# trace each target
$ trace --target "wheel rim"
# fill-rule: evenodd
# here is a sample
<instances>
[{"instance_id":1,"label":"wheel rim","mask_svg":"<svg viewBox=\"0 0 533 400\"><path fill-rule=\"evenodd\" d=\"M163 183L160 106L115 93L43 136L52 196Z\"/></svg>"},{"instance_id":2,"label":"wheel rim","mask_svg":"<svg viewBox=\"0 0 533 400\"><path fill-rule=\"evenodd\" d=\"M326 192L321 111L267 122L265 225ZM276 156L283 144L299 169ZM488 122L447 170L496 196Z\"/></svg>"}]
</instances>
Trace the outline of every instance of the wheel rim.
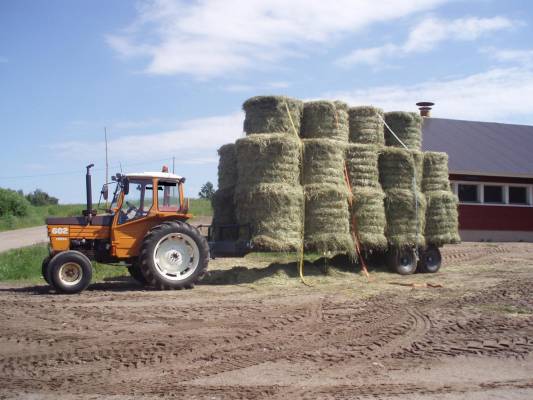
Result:
<instances>
[{"instance_id":1,"label":"wheel rim","mask_svg":"<svg viewBox=\"0 0 533 400\"><path fill-rule=\"evenodd\" d=\"M403 250L399 252L397 260L398 264L397 268L397 272L405 274L414 272L416 266L414 262L414 255L412 251L407 250Z\"/></svg>"},{"instance_id":2,"label":"wheel rim","mask_svg":"<svg viewBox=\"0 0 533 400\"><path fill-rule=\"evenodd\" d=\"M437 249L433 248L434 247L429 247L426 251L424 255L424 259L426 267L426 268L430 269L434 269L439 267L441 263L441 259L440 254Z\"/></svg>"},{"instance_id":3,"label":"wheel rim","mask_svg":"<svg viewBox=\"0 0 533 400\"><path fill-rule=\"evenodd\" d=\"M199 263L199 248L195 241L188 235L181 233L171 233L160 239L155 247L153 259L157 272L166 279L176 281L180 281L189 277L195 270Z\"/></svg>"},{"instance_id":4,"label":"wheel rim","mask_svg":"<svg viewBox=\"0 0 533 400\"><path fill-rule=\"evenodd\" d=\"M73 286L77 284L82 280L83 272L81 265L73 262L69 262L62 265L59 270L59 278L62 284L66 286Z\"/></svg>"}]
</instances>

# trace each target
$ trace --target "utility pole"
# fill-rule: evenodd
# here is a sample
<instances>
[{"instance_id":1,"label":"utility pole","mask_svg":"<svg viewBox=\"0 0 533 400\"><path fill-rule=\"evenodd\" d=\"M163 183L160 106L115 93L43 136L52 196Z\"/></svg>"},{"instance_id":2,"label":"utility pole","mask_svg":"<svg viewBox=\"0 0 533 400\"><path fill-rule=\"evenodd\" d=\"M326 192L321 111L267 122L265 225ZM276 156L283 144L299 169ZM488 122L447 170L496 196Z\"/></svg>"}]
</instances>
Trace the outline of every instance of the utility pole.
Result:
<instances>
[{"instance_id":1,"label":"utility pole","mask_svg":"<svg viewBox=\"0 0 533 400\"><path fill-rule=\"evenodd\" d=\"M106 127L104 127L105 141L105 161L106 167L105 178L106 192L108 189L108 146L107 135L107 131ZM105 202L106 206L106 211L108 208L108 202L107 197Z\"/></svg>"}]
</instances>

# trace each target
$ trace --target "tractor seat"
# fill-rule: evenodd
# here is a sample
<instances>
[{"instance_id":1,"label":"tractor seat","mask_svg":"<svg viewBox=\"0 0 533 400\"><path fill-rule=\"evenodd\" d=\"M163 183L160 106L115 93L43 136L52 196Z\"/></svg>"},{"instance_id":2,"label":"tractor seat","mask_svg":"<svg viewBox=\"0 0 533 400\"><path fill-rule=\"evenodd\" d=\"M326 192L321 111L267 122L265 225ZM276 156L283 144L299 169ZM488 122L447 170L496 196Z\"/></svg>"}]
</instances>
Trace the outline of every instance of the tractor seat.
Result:
<instances>
[{"instance_id":1,"label":"tractor seat","mask_svg":"<svg viewBox=\"0 0 533 400\"><path fill-rule=\"evenodd\" d=\"M46 225L75 225L86 226L87 222L86 218L81 216L73 217L50 217L46 218ZM113 215L98 215L93 217L91 221L91 225L96 226L111 226L113 219Z\"/></svg>"}]
</instances>

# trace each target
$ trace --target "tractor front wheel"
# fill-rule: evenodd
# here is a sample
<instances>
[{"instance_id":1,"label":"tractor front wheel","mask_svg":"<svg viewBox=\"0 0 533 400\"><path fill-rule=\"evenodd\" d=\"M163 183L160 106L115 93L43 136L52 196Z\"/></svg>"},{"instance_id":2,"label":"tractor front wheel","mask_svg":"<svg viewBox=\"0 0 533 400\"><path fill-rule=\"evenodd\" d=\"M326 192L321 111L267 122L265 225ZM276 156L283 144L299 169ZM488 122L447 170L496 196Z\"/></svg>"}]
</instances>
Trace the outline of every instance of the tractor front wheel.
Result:
<instances>
[{"instance_id":1,"label":"tractor front wheel","mask_svg":"<svg viewBox=\"0 0 533 400\"><path fill-rule=\"evenodd\" d=\"M140 269L148 284L160 289L185 289L192 288L197 281L205 274L209 259L209 249L207 241L197 229L184 222L174 221L169 221L152 228L145 238L141 248L140 259Z\"/></svg>"},{"instance_id":2,"label":"tractor front wheel","mask_svg":"<svg viewBox=\"0 0 533 400\"><path fill-rule=\"evenodd\" d=\"M42 262L42 276L44 280L45 280L47 284L51 285L50 274L49 263L52 257L49 254Z\"/></svg>"},{"instance_id":3,"label":"tractor front wheel","mask_svg":"<svg viewBox=\"0 0 533 400\"><path fill-rule=\"evenodd\" d=\"M87 288L91 281L92 277L92 265L90 260L80 252L71 250L59 253L52 258L48 265L48 269L50 284L59 292L69 294L78 293Z\"/></svg>"},{"instance_id":4,"label":"tractor front wheel","mask_svg":"<svg viewBox=\"0 0 533 400\"><path fill-rule=\"evenodd\" d=\"M146 279L142 273L141 269L140 269L138 261L135 261L135 262L128 266L127 268L130 275L135 281L142 285L146 285L147 284L147 280Z\"/></svg>"}]
</instances>

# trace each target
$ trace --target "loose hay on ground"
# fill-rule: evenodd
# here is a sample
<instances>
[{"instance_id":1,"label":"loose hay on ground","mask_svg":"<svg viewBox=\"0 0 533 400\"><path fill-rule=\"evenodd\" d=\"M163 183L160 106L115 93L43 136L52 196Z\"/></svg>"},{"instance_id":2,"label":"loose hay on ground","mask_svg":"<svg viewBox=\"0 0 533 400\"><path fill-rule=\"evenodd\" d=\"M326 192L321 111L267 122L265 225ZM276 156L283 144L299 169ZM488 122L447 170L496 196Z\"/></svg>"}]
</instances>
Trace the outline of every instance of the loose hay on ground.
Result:
<instances>
[{"instance_id":1,"label":"loose hay on ground","mask_svg":"<svg viewBox=\"0 0 533 400\"><path fill-rule=\"evenodd\" d=\"M393 147L384 147L379 156L379 172L381 187L386 191L390 189L413 189L413 173L416 176L417 190L421 189L423 156L422 152Z\"/></svg>"},{"instance_id":2,"label":"loose hay on ground","mask_svg":"<svg viewBox=\"0 0 533 400\"><path fill-rule=\"evenodd\" d=\"M348 112L349 114L349 138L350 142L364 144L382 145L385 143L384 134L384 125L382 120L384 117L383 110L370 106L351 107Z\"/></svg>"},{"instance_id":3,"label":"loose hay on ground","mask_svg":"<svg viewBox=\"0 0 533 400\"><path fill-rule=\"evenodd\" d=\"M391 189L386 192L385 203L385 210L387 223L385 233L389 243L398 247L412 246L418 242L418 246L425 246L425 240L424 236L425 228L425 223L426 201L425 197L422 193L404 189ZM415 198L415 193L418 200L418 213L416 213Z\"/></svg>"},{"instance_id":4,"label":"loose hay on ground","mask_svg":"<svg viewBox=\"0 0 533 400\"><path fill-rule=\"evenodd\" d=\"M262 184L237 186L235 196L237 220L239 224L250 224L251 230L251 242L254 249L261 251L296 251L301 248L302 242L303 207L304 195L301 185L291 185L280 183L260 183ZM241 233L241 240L248 240L247 232L244 228Z\"/></svg>"},{"instance_id":5,"label":"loose hay on ground","mask_svg":"<svg viewBox=\"0 0 533 400\"><path fill-rule=\"evenodd\" d=\"M303 102L299 100L283 96L257 96L251 98L244 102L243 109L245 111L244 130L247 134L276 133L283 133L291 135L299 135L302 115L303 111ZM287 107L289 111L287 114Z\"/></svg>"},{"instance_id":6,"label":"loose hay on ground","mask_svg":"<svg viewBox=\"0 0 533 400\"><path fill-rule=\"evenodd\" d=\"M422 190L423 192L447 190L450 189L448 165L448 157L447 153L441 152L425 152L424 155L423 169Z\"/></svg>"},{"instance_id":7,"label":"loose hay on ground","mask_svg":"<svg viewBox=\"0 0 533 400\"><path fill-rule=\"evenodd\" d=\"M459 243L460 239L458 231L458 221L457 198L450 190L441 190L439 191L431 191L425 193L427 204L426 218L425 235L427 243L439 246L446 244Z\"/></svg>"},{"instance_id":8,"label":"loose hay on ground","mask_svg":"<svg viewBox=\"0 0 533 400\"><path fill-rule=\"evenodd\" d=\"M253 135L237 140L236 145L237 164L238 174L238 183L240 186L251 185L262 183L285 183L291 185L300 185L300 170L301 144L299 139L295 137L278 133L278 134Z\"/></svg>"},{"instance_id":9,"label":"loose hay on ground","mask_svg":"<svg viewBox=\"0 0 533 400\"><path fill-rule=\"evenodd\" d=\"M379 178L378 159L379 155L377 146L368 144L355 144L349 143L346 148L346 167L350 183L352 187L380 188Z\"/></svg>"},{"instance_id":10,"label":"loose hay on ground","mask_svg":"<svg viewBox=\"0 0 533 400\"><path fill-rule=\"evenodd\" d=\"M422 134L421 130L422 122L422 118L418 113L412 112L407 112L396 111L385 113L385 121L387 124L403 143L411 150L421 150ZM386 127L385 128L385 142L387 146L403 147Z\"/></svg>"},{"instance_id":11,"label":"loose hay on ground","mask_svg":"<svg viewBox=\"0 0 533 400\"><path fill-rule=\"evenodd\" d=\"M344 157L346 144L335 140L327 139L302 139L304 152L303 169L303 184L312 184L317 183L339 185L344 185Z\"/></svg>"},{"instance_id":12,"label":"loose hay on ground","mask_svg":"<svg viewBox=\"0 0 533 400\"><path fill-rule=\"evenodd\" d=\"M387 240L384 233L385 231L386 221L384 205L384 193L380 188L360 187L353 188L352 204L352 208L351 212L355 219L352 228L356 234L361 245L365 249L382 249L387 247Z\"/></svg>"},{"instance_id":13,"label":"loose hay on ground","mask_svg":"<svg viewBox=\"0 0 533 400\"><path fill-rule=\"evenodd\" d=\"M347 142L349 129L348 114L348 107L345 103L337 101L312 101L304 104L301 132L301 138L318 139L332 139Z\"/></svg>"}]
</instances>

